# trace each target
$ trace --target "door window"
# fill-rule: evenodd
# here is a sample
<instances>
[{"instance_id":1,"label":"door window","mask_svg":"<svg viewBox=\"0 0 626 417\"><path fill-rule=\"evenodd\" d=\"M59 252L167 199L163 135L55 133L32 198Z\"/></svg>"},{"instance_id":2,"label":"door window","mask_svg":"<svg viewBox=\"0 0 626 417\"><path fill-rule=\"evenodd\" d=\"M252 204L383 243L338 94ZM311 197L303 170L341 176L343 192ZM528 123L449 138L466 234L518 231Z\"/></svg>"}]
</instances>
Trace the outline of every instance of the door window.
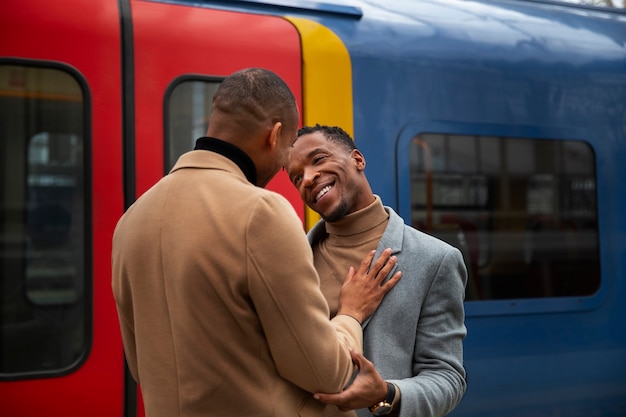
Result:
<instances>
[{"instance_id":1,"label":"door window","mask_svg":"<svg viewBox=\"0 0 626 417\"><path fill-rule=\"evenodd\" d=\"M86 316L85 229L85 170L84 155L85 105L81 88L75 77L63 69L12 65L0 65L0 180L0 377L14 378L26 375L66 371L82 356L87 346Z\"/></svg>"},{"instance_id":2,"label":"door window","mask_svg":"<svg viewBox=\"0 0 626 417\"><path fill-rule=\"evenodd\" d=\"M221 81L212 79L202 80L182 79L168 91L169 98L165 98L168 108L166 115L166 141L165 145L166 153L165 157L166 163L165 172L169 171L174 165L180 155L193 149L197 139L206 135L208 124L208 117L211 109L213 97Z\"/></svg>"}]
</instances>

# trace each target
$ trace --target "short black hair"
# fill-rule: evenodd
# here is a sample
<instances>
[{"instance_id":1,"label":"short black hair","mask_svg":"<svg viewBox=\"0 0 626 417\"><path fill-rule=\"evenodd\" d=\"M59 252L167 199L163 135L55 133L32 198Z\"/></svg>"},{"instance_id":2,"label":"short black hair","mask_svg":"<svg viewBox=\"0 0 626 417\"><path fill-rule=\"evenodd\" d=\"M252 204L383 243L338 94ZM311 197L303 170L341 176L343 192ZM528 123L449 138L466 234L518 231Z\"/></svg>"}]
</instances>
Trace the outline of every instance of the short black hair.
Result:
<instances>
[{"instance_id":1,"label":"short black hair","mask_svg":"<svg viewBox=\"0 0 626 417\"><path fill-rule=\"evenodd\" d=\"M317 124L314 126L304 126L300 128L297 134L298 138L303 135L317 132L321 132L325 138L342 146L349 152L353 150L357 149L351 136L340 127L336 126L330 126Z\"/></svg>"},{"instance_id":2,"label":"short black hair","mask_svg":"<svg viewBox=\"0 0 626 417\"><path fill-rule=\"evenodd\" d=\"M292 125L298 122L296 118L298 113L295 97L285 81L272 71L262 68L247 68L233 73L223 80L213 97L213 107L217 110L236 118L241 124L264 123L269 120L273 123L279 121L295 129L298 125Z\"/></svg>"}]
</instances>

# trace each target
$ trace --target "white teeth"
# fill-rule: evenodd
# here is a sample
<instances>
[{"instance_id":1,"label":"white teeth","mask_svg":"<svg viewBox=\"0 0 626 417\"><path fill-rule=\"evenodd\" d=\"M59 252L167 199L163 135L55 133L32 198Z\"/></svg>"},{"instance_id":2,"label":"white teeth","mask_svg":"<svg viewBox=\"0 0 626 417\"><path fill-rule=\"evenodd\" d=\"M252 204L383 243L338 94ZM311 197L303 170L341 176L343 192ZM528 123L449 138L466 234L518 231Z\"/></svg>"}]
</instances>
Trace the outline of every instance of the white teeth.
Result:
<instances>
[{"instance_id":1,"label":"white teeth","mask_svg":"<svg viewBox=\"0 0 626 417\"><path fill-rule=\"evenodd\" d=\"M315 201L317 201L324 195L333 187L329 185L319 191L315 198Z\"/></svg>"}]
</instances>

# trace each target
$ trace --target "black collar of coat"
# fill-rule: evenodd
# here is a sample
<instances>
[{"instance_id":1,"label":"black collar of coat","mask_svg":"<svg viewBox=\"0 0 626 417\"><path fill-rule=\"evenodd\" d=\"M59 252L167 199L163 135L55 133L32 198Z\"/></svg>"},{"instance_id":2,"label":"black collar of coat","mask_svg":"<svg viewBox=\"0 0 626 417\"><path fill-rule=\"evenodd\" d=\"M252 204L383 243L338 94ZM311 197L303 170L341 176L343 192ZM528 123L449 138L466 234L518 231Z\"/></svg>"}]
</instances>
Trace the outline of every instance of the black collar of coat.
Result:
<instances>
[{"instance_id":1,"label":"black collar of coat","mask_svg":"<svg viewBox=\"0 0 626 417\"><path fill-rule=\"evenodd\" d=\"M194 150L206 150L214 152L226 157L235 163L239 167L246 177L249 182L255 185L257 180L256 169L254 163L250 157L238 147L232 144L216 138L208 137L202 137L196 140L196 144Z\"/></svg>"}]
</instances>

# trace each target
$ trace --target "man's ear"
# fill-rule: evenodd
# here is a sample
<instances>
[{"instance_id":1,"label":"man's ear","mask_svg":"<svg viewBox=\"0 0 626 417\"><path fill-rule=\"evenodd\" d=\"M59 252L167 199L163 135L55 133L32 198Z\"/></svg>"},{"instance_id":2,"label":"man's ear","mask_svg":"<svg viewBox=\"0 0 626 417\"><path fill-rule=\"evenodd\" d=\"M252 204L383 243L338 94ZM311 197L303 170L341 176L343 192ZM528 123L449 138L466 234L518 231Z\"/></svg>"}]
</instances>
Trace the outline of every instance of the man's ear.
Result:
<instances>
[{"instance_id":1,"label":"man's ear","mask_svg":"<svg viewBox=\"0 0 626 417\"><path fill-rule=\"evenodd\" d=\"M268 144L270 148L270 149L274 149L277 145L278 143L278 139L281 132L282 127L282 123L280 122L275 122L270 132L269 133L268 140Z\"/></svg>"},{"instance_id":2,"label":"man's ear","mask_svg":"<svg viewBox=\"0 0 626 417\"><path fill-rule=\"evenodd\" d=\"M366 163L365 159L363 155L358 149L355 149L351 151L351 157L358 171L362 171L365 169Z\"/></svg>"}]
</instances>

